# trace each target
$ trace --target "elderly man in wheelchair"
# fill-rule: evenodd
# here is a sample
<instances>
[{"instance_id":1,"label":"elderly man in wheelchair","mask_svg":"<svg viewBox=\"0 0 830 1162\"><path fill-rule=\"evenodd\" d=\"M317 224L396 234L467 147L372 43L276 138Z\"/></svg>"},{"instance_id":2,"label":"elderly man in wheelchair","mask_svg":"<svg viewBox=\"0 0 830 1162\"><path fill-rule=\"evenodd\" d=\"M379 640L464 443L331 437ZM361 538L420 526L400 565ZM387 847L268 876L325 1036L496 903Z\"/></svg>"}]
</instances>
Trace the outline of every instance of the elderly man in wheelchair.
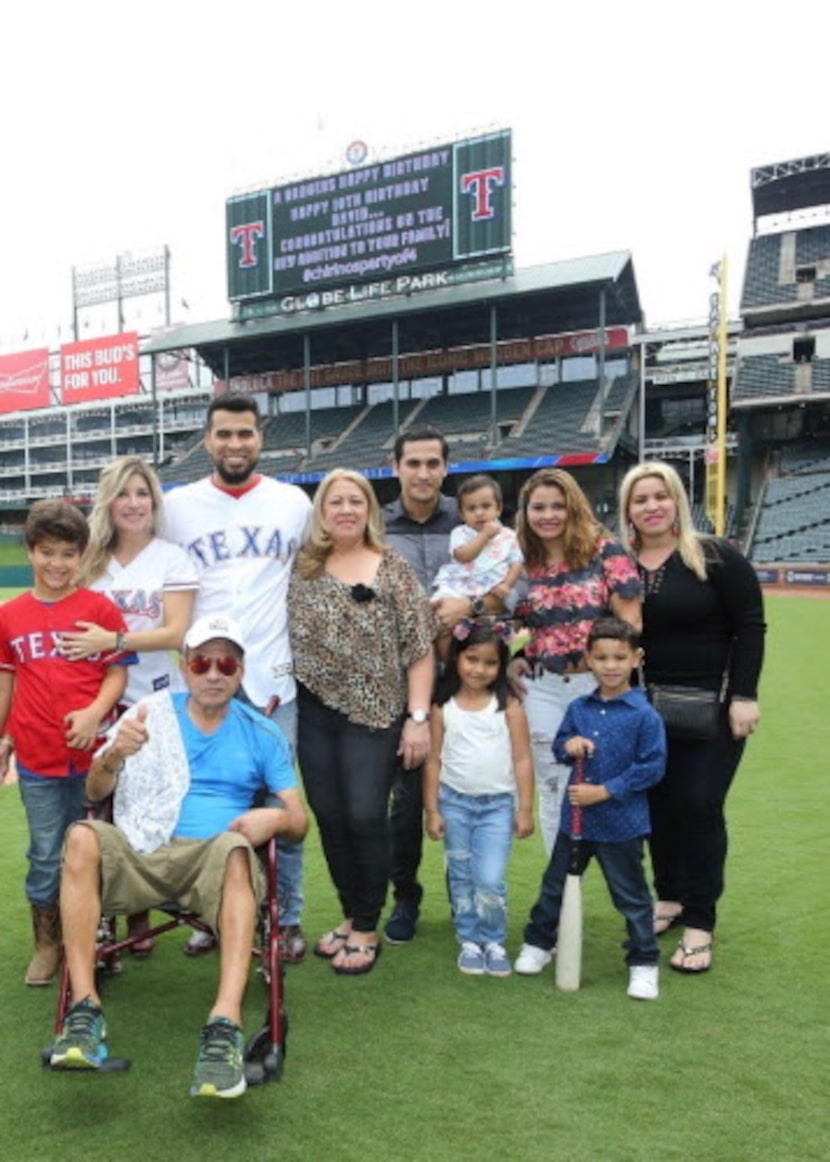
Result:
<instances>
[{"instance_id":1,"label":"elderly man in wheelchair","mask_svg":"<svg viewBox=\"0 0 830 1162\"><path fill-rule=\"evenodd\" d=\"M238 624L230 618L209 615L195 622L185 637L182 668L187 692L157 692L126 712L110 732L88 775L88 797L97 802L114 792L114 823L88 819L72 826L66 837L60 901L71 1002L48 1056L53 1069L96 1069L105 1066L108 1056L105 1022L96 985L96 939L101 913L135 913L173 901L202 918L220 937L220 976L217 994L202 1032L191 1095L236 1098L246 1090L241 1012L264 877L254 849L276 835L295 843L303 838L309 825L296 785L288 747L277 725L234 698L243 676L244 646ZM278 806L252 806L261 791L277 797Z\"/></svg>"}]
</instances>

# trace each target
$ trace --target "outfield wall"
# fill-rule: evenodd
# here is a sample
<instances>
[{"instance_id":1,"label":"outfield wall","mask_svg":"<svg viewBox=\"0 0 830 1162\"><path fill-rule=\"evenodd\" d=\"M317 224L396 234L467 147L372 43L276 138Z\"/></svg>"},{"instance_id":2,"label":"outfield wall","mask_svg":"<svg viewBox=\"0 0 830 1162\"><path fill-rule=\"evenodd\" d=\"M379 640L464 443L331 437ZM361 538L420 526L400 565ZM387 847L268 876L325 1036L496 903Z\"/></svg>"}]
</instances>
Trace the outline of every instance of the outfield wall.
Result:
<instances>
[{"instance_id":1,"label":"outfield wall","mask_svg":"<svg viewBox=\"0 0 830 1162\"><path fill-rule=\"evenodd\" d=\"M31 588L33 583L32 568L28 565L8 565L6 566L0 566L0 588Z\"/></svg>"},{"instance_id":2,"label":"outfield wall","mask_svg":"<svg viewBox=\"0 0 830 1162\"><path fill-rule=\"evenodd\" d=\"M803 565L788 563L786 564L755 566L758 577L763 586L795 587L826 588L830 587L830 565Z\"/></svg>"}]
</instances>

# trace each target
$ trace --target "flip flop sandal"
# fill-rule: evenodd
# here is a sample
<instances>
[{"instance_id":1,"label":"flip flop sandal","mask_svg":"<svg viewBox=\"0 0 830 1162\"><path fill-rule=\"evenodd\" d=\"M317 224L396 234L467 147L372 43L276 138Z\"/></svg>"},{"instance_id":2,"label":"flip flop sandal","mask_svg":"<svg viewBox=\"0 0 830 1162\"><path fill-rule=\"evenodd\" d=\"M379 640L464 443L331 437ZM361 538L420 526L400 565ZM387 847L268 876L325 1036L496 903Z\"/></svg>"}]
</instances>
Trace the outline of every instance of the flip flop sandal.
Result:
<instances>
[{"instance_id":1,"label":"flip flop sandal","mask_svg":"<svg viewBox=\"0 0 830 1162\"><path fill-rule=\"evenodd\" d=\"M681 923L683 914L681 909L680 912L673 914L653 913L653 928L655 936L660 936ZM663 926L658 929L658 924Z\"/></svg>"},{"instance_id":2,"label":"flip flop sandal","mask_svg":"<svg viewBox=\"0 0 830 1162\"><path fill-rule=\"evenodd\" d=\"M696 967L687 966L683 963L677 964L672 961L669 962L669 967L675 971L689 975L699 975L710 970L712 966L711 957L710 962L704 966ZM684 962L689 957L698 955L712 951L712 941L695 947L687 947L682 940L678 942L678 947L682 950Z\"/></svg>"},{"instance_id":3,"label":"flip flop sandal","mask_svg":"<svg viewBox=\"0 0 830 1162\"><path fill-rule=\"evenodd\" d=\"M353 969L347 965L332 966L335 973L341 975L363 975L372 971L383 949L380 943L365 945L344 945L344 951L348 956L357 955L367 955L371 958L365 963Z\"/></svg>"},{"instance_id":4,"label":"flip flop sandal","mask_svg":"<svg viewBox=\"0 0 830 1162\"><path fill-rule=\"evenodd\" d=\"M341 945L345 945L345 943L349 938L351 932L345 932L335 929L325 935L318 941L313 950L314 954L319 957L330 960L334 958L340 950Z\"/></svg>"}]
</instances>

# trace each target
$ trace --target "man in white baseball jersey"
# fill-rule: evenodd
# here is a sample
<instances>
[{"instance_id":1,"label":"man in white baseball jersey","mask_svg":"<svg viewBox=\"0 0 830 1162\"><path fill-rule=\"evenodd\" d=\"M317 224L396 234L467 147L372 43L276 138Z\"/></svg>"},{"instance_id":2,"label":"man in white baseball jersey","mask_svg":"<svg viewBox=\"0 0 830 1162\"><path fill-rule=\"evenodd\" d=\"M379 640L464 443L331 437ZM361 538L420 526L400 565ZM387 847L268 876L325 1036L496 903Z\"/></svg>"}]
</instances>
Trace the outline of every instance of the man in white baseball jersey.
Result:
<instances>
[{"instance_id":1,"label":"man in white baseball jersey","mask_svg":"<svg viewBox=\"0 0 830 1162\"><path fill-rule=\"evenodd\" d=\"M229 393L215 397L208 406L204 444L215 465L210 477L169 491L165 497L167 535L187 551L199 574L200 588L197 595L194 619L218 612L231 615L240 623L246 644L246 667L240 696L280 725L294 754L296 739L296 692L287 626L286 594L293 561L306 536L312 502L300 488L260 475L256 470L263 442L261 416L255 399ZM300 927L302 904L302 846L280 843L280 912L284 959L296 963L305 957L305 944ZM206 950L199 940L188 945L191 954Z\"/></svg>"}]
</instances>

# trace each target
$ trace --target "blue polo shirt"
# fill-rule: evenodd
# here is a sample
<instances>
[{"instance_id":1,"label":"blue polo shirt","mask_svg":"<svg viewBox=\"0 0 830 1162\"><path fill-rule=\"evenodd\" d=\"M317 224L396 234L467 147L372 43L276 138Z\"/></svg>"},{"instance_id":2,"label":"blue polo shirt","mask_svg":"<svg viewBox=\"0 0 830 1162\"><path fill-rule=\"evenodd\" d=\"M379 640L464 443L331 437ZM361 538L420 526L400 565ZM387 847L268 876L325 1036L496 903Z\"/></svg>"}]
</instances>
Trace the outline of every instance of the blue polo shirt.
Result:
<instances>
[{"instance_id":1,"label":"blue polo shirt","mask_svg":"<svg viewBox=\"0 0 830 1162\"><path fill-rule=\"evenodd\" d=\"M650 819L646 791L664 776L667 751L663 720L650 704L643 690L636 688L611 699L600 698L598 691L578 698L570 705L553 743L553 751L558 762L572 766L574 761L565 751L565 742L578 735L595 743L595 754L585 762L585 781L597 785L604 785L613 798L583 809L582 822L582 837L593 842L623 842L650 833ZM562 808L561 829L571 835L571 806L566 796Z\"/></svg>"}]
</instances>

